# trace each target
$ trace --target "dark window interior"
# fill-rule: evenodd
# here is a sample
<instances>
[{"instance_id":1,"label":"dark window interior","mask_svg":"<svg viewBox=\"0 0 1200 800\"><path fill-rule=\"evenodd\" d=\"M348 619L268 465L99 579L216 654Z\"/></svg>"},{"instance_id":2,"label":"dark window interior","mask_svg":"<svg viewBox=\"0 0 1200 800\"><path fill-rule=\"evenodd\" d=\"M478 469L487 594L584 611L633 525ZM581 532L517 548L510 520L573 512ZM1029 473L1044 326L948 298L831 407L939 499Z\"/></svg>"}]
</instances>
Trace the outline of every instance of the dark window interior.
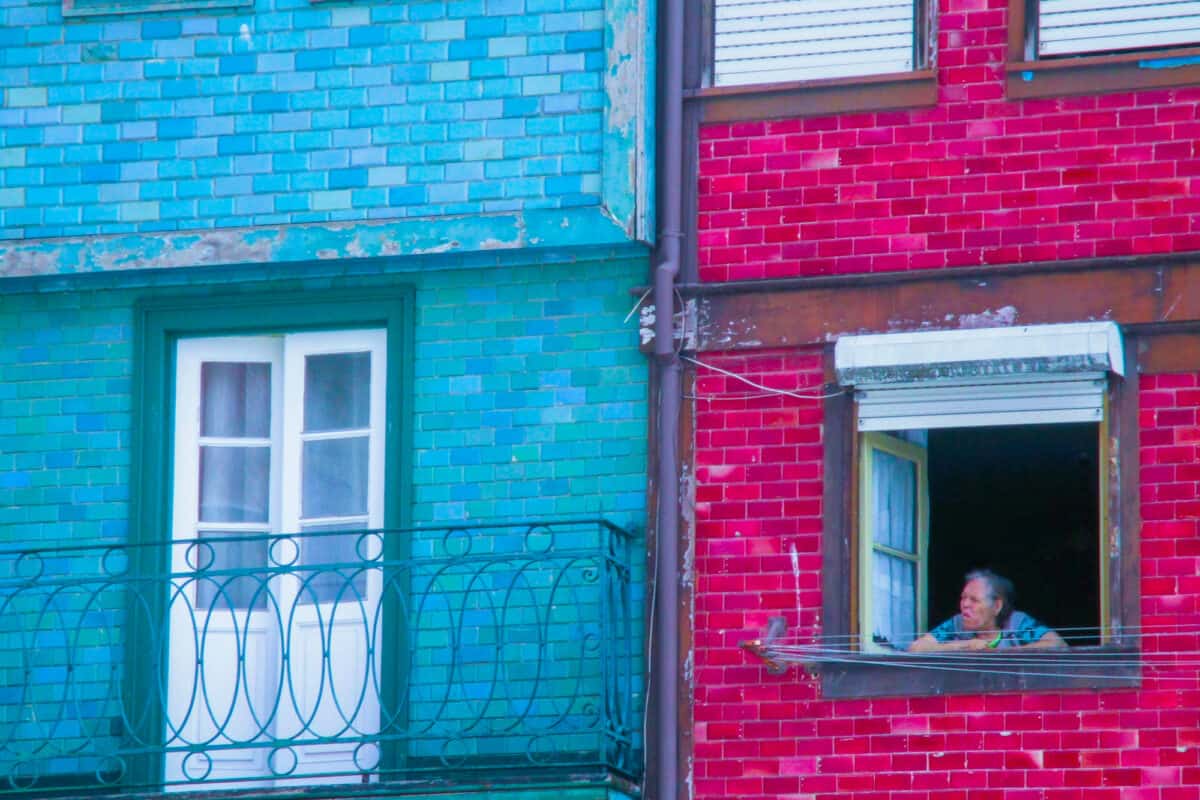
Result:
<instances>
[{"instance_id":1,"label":"dark window interior","mask_svg":"<svg viewBox=\"0 0 1200 800\"><path fill-rule=\"evenodd\" d=\"M1016 606L1056 629L1073 645L1098 645L1097 629L1100 623L1098 429L1095 423L929 430L928 445L930 517L928 600L931 626L957 613L963 574L973 568L988 567L1014 581L1017 591Z\"/></svg>"}]
</instances>

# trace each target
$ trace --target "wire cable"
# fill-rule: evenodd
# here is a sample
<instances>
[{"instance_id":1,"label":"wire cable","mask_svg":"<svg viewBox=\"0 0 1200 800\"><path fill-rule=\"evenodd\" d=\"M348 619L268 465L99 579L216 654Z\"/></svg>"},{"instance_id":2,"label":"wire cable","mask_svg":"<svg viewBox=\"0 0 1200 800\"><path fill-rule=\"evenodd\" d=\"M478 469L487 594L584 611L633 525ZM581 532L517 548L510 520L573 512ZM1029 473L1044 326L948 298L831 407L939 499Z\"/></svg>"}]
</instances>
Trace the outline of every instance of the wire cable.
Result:
<instances>
[{"instance_id":1,"label":"wire cable","mask_svg":"<svg viewBox=\"0 0 1200 800\"><path fill-rule=\"evenodd\" d=\"M808 394L770 387L756 382L746 377L725 369L689 356L680 356L681 360L706 369L731 377L765 393L759 396L783 396L805 400L814 399L819 400L839 396L850 390L840 388L836 391L829 393ZM722 396L710 397L712 398L698 397L694 399L703 399L716 400L727 399Z\"/></svg>"},{"instance_id":2,"label":"wire cable","mask_svg":"<svg viewBox=\"0 0 1200 800\"><path fill-rule=\"evenodd\" d=\"M1128 679L1128 669L1140 669L1144 678L1169 685L1200 686L1200 623L1162 624L1122 628L1121 646L1108 650L1086 646L1071 648L1046 648L1010 647L977 651L936 651L910 652L873 638L871 649L864 648L864 637L856 634L822 637L820 642L813 641L819 634L787 634L766 640L752 640L741 645L781 671L788 665L847 664L1008 676L1065 677L1098 681L1123 681ZM1097 627L1085 626L1060 629L1059 633L1068 641L1093 643L1103 638L1105 631ZM1179 639L1194 639L1197 647L1180 647ZM917 638L914 633L900 638L905 641ZM1171 647L1159 648L1155 643L1160 640Z\"/></svg>"}]
</instances>

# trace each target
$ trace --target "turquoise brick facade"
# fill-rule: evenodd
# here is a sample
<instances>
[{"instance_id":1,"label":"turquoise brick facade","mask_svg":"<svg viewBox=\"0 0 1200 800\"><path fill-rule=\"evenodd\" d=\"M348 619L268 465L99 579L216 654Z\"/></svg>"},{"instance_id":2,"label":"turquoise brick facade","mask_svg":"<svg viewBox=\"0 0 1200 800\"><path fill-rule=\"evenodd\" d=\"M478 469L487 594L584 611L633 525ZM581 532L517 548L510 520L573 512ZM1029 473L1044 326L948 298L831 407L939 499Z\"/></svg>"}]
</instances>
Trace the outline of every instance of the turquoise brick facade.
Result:
<instances>
[{"instance_id":1,"label":"turquoise brick facade","mask_svg":"<svg viewBox=\"0 0 1200 800\"><path fill-rule=\"evenodd\" d=\"M131 438L138 423L130 408L135 352L134 303L147 296L269 290L307 293L408 284L415 287L413 417L411 522L435 528L430 539L416 533L407 546L418 559L437 554L444 523L603 517L637 534L634 544L644 544L646 448L646 362L637 349L629 289L645 272L643 258L615 257L599 260L502 268L397 271L395 263L363 265L358 276L331 275L318 263L280 281L267 269L242 270L237 281L213 281L213 275L183 270L146 274L139 285L87 291L11 291L0 300L0 546L117 543L154 537L131 529ZM33 658L34 673L21 669L30 634L18 633L41 617L35 606L20 602L0 612L0 638L17 636L0 666L0 727L20 736L34 735L17 722L21 708L55 713L54 696L23 694L21 685L61 682L62 659L51 650ZM444 712L446 642L422 637L412 658L409 699L414 717ZM562 592L575 600L556 613L551 631L563 643L594 627L590 620L600 599L577 588ZM97 698L70 708L87 722L89 713L113 715L99 699L110 695L108 665L77 666L96 671ZM632 621L644 615L644 559L633 556ZM96 653L120 656L121 630L99 622ZM582 672L575 671L558 691L597 692L600 672ZM68 637L42 636L44 646L89 648L71 622ZM492 540L482 552L520 552L520 533ZM46 561L46 575L60 578L79 571L68 558ZM472 637L487 631L461 630L462 657L479 659ZM492 758L526 739L491 736ZM463 589L444 574L436 584L456 604ZM66 757L38 765L51 773L79 770ZM482 689L496 668L475 665ZM635 710L643 705L640 687L625 701ZM71 726L57 725L57 738L81 735ZM641 658L636 652L628 671L641 674ZM0 776L14 767L0 752ZM411 757L436 757L414 744ZM21 567L0 563L0 573L10 575ZM519 663L536 664L538 653L526 653ZM441 606L433 603L421 612L436 617ZM414 576L414 589L423 589L428 577ZM163 482L141 476L152 490ZM533 630L551 622L530 620ZM77 619L61 608L63 622Z\"/></svg>"},{"instance_id":2,"label":"turquoise brick facade","mask_svg":"<svg viewBox=\"0 0 1200 800\"><path fill-rule=\"evenodd\" d=\"M169 488L169 475L147 475L138 454L170 442L141 440L162 408L137 408L139 372L145 368L137 305L148 298L191 296L213 303L237 294L271 298L412 287L412 307L404 338L412 352L402 420L388 420L404 431L404 509L388 518L417 526L602 517L642 538L646 523L647 367L638 347L635 287L647 283L653 222L653 0L127 0L11 0L0 3L0 547L147 541L145 495ZM0 728L23 724L19 685L32 679L17 655L0 662ZM644 557L634 554L632 600L635 632L644 614ZM85 762L66 758L49 766L55 774L77 773ZM612 786L598 786L575 797L617 797ZM92 652L120 652L115 638ZM636 652L629 669L639 677L644 668ZM46 574L71 574L64 559ZM13 769L0 752L0 778ZM641 709L639 687L627 707Z\"/></svg>"},{"instance_id":3,"label":"turquoise brick facade","mask_svg":"<svg viewBox=\"0 0 1200 800\"><path fill-rule=\"evenodd\" d=\"M0 239L31 238L600 207L605 204L605 140L629 96L607 75L612 25L637 24L628 4L601 0L476 0L361 4L313 4L305 0L267 0L223 14L125 15L64 18L61 0L26 0L0 9Z\"/></svg>"},{"instance_id":4,"label":"turquoise brick facade","mask_svg":"<svg viewBox=\"0 0 1200 800\"><path fill-rule=\"evenodd\" d=\"M627 257L589 262L489 269L425 270L391 275L384 263L355 278L310 275L269 284L275 290L292 288L317 293L323 288L379 285L402 281L417 286L415 333L413 523L526 518L578 514L605 515L624 528L643 526L646 443L646 364L638 351L635 320L624 321L634 301L627 289L644 278L645 261ZM231 283L184 271L160 274L142 286L98 291L9 291L0 298L0 535L5 543L122 541L128 532L134 301L138 297L187 290L227 291ZM239 286L257 285L272 272L262 267L239 274Z\"/></svg>"}]
</instances>

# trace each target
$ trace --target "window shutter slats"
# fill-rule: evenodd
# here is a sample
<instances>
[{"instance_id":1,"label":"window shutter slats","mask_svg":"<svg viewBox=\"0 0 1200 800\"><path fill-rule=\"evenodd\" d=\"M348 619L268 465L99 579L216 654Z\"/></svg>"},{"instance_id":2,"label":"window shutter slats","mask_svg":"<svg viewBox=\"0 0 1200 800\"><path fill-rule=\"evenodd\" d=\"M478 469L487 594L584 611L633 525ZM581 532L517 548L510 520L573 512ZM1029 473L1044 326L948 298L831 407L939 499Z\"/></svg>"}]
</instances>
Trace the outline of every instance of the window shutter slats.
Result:
<instances>
[{"instance_id":1,"label":"window shutter slats","mask_svg":"<svg viewBox=\"0 0 1200 800\"><path fill-rule=\"evenodd\" d=\"M1104 373L1077 373L1057 376L1017 375L971 381L929 382L915 389L913 384L862 386L856 388L860 431L880 431L919 428L937 428L1075 422L1099 422L1103 416L1106 381Z\"/></svg>"},{"instance_id":2,"label":"window shutter slats","mask_svg":"<svg viewBox=\"0 0 1200 800\"><path fill-rule=\"evenodd\" d=\"M912 0L860 0L849 2L831 2L827 0L716 0L714 22L714 85L720 86L830 78L908 71L913 69L914 10Z\"/></svg>"},{"instance_id":3,"label":"window shutter slats","mask_svg":"<svg viewBox=\"0 0 1200 800\"><path fill-rule=\"evenodd\" d=\"M1200 2L1193 0L1125 0L1121 3L1114 0L1041 0L1038 25L1038 52L1040 56L1064 55L1192 44L1200 40Z\"/></svg>"}]
</instances>

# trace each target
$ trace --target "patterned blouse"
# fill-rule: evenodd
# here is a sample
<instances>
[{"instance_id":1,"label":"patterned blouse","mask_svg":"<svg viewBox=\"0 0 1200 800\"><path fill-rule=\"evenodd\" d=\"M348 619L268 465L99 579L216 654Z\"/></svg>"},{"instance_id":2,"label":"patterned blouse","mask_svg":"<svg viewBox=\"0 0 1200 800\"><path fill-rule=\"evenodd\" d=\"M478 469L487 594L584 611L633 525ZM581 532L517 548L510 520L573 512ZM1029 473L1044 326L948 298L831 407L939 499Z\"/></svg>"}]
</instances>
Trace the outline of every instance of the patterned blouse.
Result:
<instances>
[{"instance_id":1,"label":"patterned blouse","mask_svg":"<svg viewBox=\"0 0 1200 800\"><path fill-rule=\"evenodd\" d=\"M1041 639L1051 629L1022 611L1012 611L1001 632L1001 638L995 647L1013 647L1031 644ZM975 637L976 632L963 629L961 615L955 615L928 632L940 643L955 640L967 640Z\"/></svg>"}]
</instances>

